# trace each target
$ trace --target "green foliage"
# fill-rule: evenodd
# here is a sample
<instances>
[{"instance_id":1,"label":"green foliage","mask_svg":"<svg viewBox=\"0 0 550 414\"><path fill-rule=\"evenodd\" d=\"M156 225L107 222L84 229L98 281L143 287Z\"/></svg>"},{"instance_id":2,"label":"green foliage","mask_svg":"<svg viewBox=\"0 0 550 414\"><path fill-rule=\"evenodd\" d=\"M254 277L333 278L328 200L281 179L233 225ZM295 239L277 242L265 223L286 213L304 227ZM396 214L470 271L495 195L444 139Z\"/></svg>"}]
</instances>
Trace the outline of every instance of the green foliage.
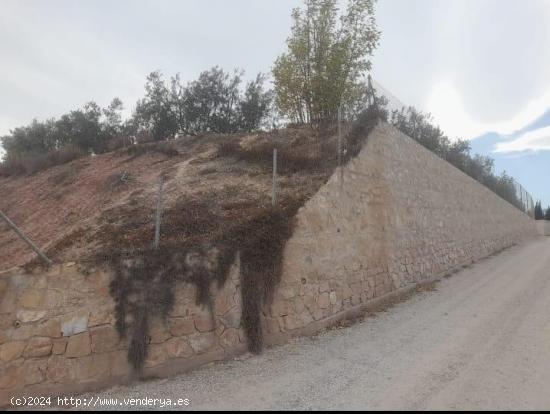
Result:
<instances>
[{"instance_id":1,"label":"green foliage","mask_svg":"<svg viewBox=\"0 0 550 414\"><path fill-rule=\"evenodd\" d=\"M44 122L40 122L35 119L30 125L13 129L10 135L1 138L2 144L6 152L6 159L13 159L20 155L27 154L29 155L43 153L56 149L56 138L54 133L55 129L55 121L51 119Z\"/></svg>"},{"instance_id":2,"label":"green foliage","mask_svg":"<svg viewBox=\"0 0 550 414\"><path fill-rule=\"evenodd\" d=\"M135 122L138 128L150 131L154 140L163 140L174 136L178 131L178 123L174 110L171 92L164 82L161 73L157 71L149 74L145 86L146 96L138 101L134 116Z\"/></svg>"},{"instance_id":3,"label":"green foliage","mask_svg":"<svg viewBox=\"0 0 550 414\"><path fill-rule=\"evenodd\" d=\"M365 72L371 69L371 63L368 58L377 46L380 34L376 27L374 16L374 0L349 0L346 9L339 17L336 0L304 0L304 9L297 8L292 11L293 26L291 35L287 40L288 51L277 58L273 70L277 109L294 123L309 123L315 126L319 126L336 118L339 104L352 108L360 101L364 102L365 84L360 80Z\"/></svg>"},{"instance_id":4,"label":"green foliage","mask_svg":"<svg viewBox=\"0 0 550 414\"><path fill-rule=\"evenodd\" d=\"M217 66L201 73L197 79L186 86L182 85L179 75L171 78L170 86L166 85L159 72L152 72L147 79L145 97L139 101L134 116L134 124L138 126L138 130L151 132L153 139L160 140L174 137L177 134L197 134L209 132L222 133L248 132L258 129L269 113L272 99L270 91L264 91L265 77L261 74L246 85L243 92L241 87L243 72L235 71L229 74Z\"/></svg>"},{"instance_id":5,"label":"green foliage","mask_svg":"<svg viewBox=\"0 0 550 414\"><path fill-rule=\"evenodd\" d=\"M51 150L41 154L31 155L15 158L10 158L0 164L0 176L10 176L28 174L33 174L39 171L58 165L64 164L84 156L85 154L79 150L71 146L67 146L57 150Z\"/></svg>"},{"instance_id":6,"label":"green foliage","mask_svg":"<svg viewBox=\"0 0 550 414\"><path fill-rule=\"evenodd\" d=\"M545 215L541 205L541 201L537 201L534 209L535 220L541 220L545 218ZM548 210L546 213L548 214Z\"/></svg>"},{"instance_id":7,"label":"green foliage","mask_svg":"<svg viewBox=\"0 0 550 414\"><path fill-rule=\"evenodd\" d=\"M8 135L0 137L0 141L6 152L0 173L9 175L33 172L55 165L59 160L71 158L57 155L61 149L68 148L79 156L86 154L97 154L143 142L164 140L172 138L179 134L190 135L210 132L219 133L249 132L260 128L271 112L272 92L264 89L265 76L261 74L241 88L243 72L227 73L217 67L201 73L197 80L183 87L179 75L172 77L168 86L159 71L148 74L145 86L145 96L138 101L133 116L123 123L121 114L123 107L121 99L115 98L107 108L100 108L95 102L91 102L56 119L50 119L42 122L34 120L30 125L16 128ZM168 156L177 155L177 151L172 151Z\"/></svg>"},{"instance_id":8,"label":"green foliage","mask_svg":"<svg viewBox=\"0 0 550 414\"><path fill-rule=\"evenodd\" d=\"M42 164L50 166L63 159L68 159L72 157L62 156L57 156L62 149L68 148L72 149L63 153L79 153L79 156L86 153L99 153L107 151L109 141L119 135L122 131L121 118L122 102L116 97L108 107L102 110L95 102L88 102L84 107L63 115L58 119L50 119L43 122L33 120L30 125L16 128L8 135L0 138L6 152L4 163L17 163L24 164L33 161L36 165L39 160L43 160Z\"/></svg>"},{"instance_id":9,"label":"green foliage","mask_svg":"<svg viewBox=\"0 0 550 414\"><path fill-rule=\"evenodd\" d=\"M244 95L239 104L239 126L241 130L247 131L251 131L259 128L271 111L271 106L273 99L273 91L264 91L263 85L266 79L265 75L259 73L256 78L247 84L245 90Z\"/></svg>"}]
</instances>

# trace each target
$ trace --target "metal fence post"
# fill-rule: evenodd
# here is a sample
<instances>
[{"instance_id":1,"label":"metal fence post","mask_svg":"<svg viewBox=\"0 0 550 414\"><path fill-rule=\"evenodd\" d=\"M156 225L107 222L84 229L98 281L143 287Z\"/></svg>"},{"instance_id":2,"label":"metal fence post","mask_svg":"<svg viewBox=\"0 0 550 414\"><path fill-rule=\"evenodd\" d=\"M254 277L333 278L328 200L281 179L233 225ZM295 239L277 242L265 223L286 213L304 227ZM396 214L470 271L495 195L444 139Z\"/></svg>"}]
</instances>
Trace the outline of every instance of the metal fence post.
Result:
<instances>
[{"instance_id":1,"label":"metal fence post","mask_svg":"<svg viewBox=\"0 0 550 414\"><path fill-rule=\"evenodd\" d=\"M342 144L341 123L341 117L342 119L341 112L341 105L339 105L338 108L338 114L337 118L338 128L338 166L341 167L342 163Z\"/></svg>"},{"instance_id":2,"label":"metal fence post","mask_svg":"<svg viewBox=\"0 0 550 414\"><path fill-rule=\"evenodd\" d=\"M272 187L272 206L276 206L276 190L277 170L277 150L275 147L273 150L273 166Z\"/></svg>"},{"instance_id":3,"label":"metal fence post","mask_svg":"<svg viewBox=\"0 0 550 414\"><path fill-rule=\"evenodd\" d=\"M156 208L155 221L155 231L154 248L158 250L160 239L160 230L161 218L162 200L163 180L161 175L159 178L158 185L157 204Z\"/></svg>"},{"instance_id":4,"label":"metal fence post","mask_svg":"<svg viewBox=\"0 0 550 414\"><path fill-rule=\"evenodd\" d=\"M0 216L17 235L36 253L49 265L53 263L45 254L42 250L37 247L14 223L0 210Z\"/></svg>"}]
</instances>

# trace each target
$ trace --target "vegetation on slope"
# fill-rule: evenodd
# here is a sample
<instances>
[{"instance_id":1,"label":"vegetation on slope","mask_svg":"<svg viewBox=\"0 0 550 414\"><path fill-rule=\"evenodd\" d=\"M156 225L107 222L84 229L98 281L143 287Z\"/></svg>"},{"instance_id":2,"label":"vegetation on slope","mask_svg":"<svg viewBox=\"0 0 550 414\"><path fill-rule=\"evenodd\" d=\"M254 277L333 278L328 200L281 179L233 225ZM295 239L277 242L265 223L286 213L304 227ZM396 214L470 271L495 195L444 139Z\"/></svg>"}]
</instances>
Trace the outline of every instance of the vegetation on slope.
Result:
<instances>
[{"instance_id":1,"label":"vegetation on slope","mask_svg":"<svg viewBox=\"0 0 550 414\"><path fill-rule=\"evenodd\" d=\"M545 211L542 207L541 201L537 201L535 205L534 212L535 220L550 220L550 207L548 207Z\"/></svg>"},{"instance_id":2,"label":"vegetation on slope","mask_svg":"<svg viewBox=\"0 0 550 414\"><path fill-rule=\"evenodd\" d=\"M212 308L211 284L223 285L236 255L240 255L243 324L251 352L262 350L261 313L279 279L284 244L292 234L293 218L298 210L327 180L340 162L345 162L358 154L370 130L380 119L389 119L381 101L364 109L369 94L364 75L372 67L369 59L380 38L374 18L374 0L349 0L347 9L339 16L336 0L305 0L303 9L294 9L292 33L287 42L288 50L276 60L273 72L275 91L264 90L265 77L260 74L242 88L242 72L228 73L217 67L201 73L197 80L184 85L177 74L166 84L160 72L153 72L146 78L145 93L129 120L121 121L122 102L115 98L109 107L102 109L92 102L61 117L19 128L0 139L7 153L0 169L0 175L33 174L50 167L87 155L107 154L130 165L146 155L163 157L155 162L165 163L157 172L163 175L170 191L163 220L161 244L157 250L150 247L153 239L151 193L144 190L152 178L129 171L111 171L100 183L105 203L117 190L125 194L118 204L110 204L86 230L79 228L54 244L51 253L60 253L85 236L89 261L97 263L110 263L115 272L111 293L116 303L117 327L121 335L129 338L129 361L140 371L147 356L149 327L153 319L166 317L173 306L175 283L188 283L197 286L197 303ZM399 129L518 206L509 176L494 176L492 160L482 157L471 157L466 141L451 142L423 115L411 108L406 112L393 112L391 122ZM279 151L280 190L276 206L272 206L268 193L273 148ZM273 99L280 118L309 127L253 134L275 118ZM356 121L343 143L343 156L339 157L334 123L339 113L346 122ZM238 170L223 169L229 165Z\"/></svg>"},{"instance_id":3,"label":"vegetation on slope","mask_svg":"<svg viewBox=\"0 0 550 414\"><path fill-rule=\"evenodd\" d=\"M261 314L269 304L274 288L279 283L283 249L293 230L293 219L299 209L328 179L338 164L337 148L338 142L335 133L312 134L310 130L298 129L304 132L294 139L289 139L288 129L268 137L262 136L246 143L248 137L226 137L218 146L216 163L242 163L242 173L252 173L259 179L271 177L272 148L276 146L279 152L281 190L278 197L276 206L272 206L267 192L262 196L247 193L246 189L228 185L214 191L202 190L179 198L164 214L160 247L157 251L150 246L153 236L150 220L151 211L143 208L142 202L128 203L105 213L96 233L99 247L92 260L99 263L109 262L115 270L116 276L111 285L111 292L116 302L117 326L121 335L128 335L130 340L129 359L136 370L140 370L147 355L148 329L152 318L162 318L168 315L174 302L174 285L179 282L190 283L197 287L196 303L213 311L213 299L210 295L212 285L224 286L230 267L239 253L241 270L242 320L250 352L260 352L263 345ZM363 118L343 145L359 150L370 129L378 122L378 114L373 108Z\"/></svg>"}]
</instances>

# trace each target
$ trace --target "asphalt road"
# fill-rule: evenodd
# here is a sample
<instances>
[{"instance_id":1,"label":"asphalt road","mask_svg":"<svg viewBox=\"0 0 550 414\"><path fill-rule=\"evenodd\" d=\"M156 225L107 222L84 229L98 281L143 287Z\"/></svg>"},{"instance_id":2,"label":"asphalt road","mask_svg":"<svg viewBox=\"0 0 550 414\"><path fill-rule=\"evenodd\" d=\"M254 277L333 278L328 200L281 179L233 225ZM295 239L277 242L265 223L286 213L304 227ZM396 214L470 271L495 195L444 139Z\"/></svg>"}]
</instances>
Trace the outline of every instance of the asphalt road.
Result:
<instances>
[{"instance_id":1,"label":"asphalt road","mask_svg":"<svg viewBox=\"0 0 550 414\"><path fill-rule=\"evenodd\" d=\"M486 259L438 283L434 291L418 293L411 298L349 327L331 330L312 338L302 338L285 345L269 349L259 356L247 356L224 363L214 364L172 379L147 382L127 387L118 387L93 395L100 398L181 398L189 398L189 405L179 409L283 409L402 409L409 410L442 409L460 410L469 409L550 409L550 237L533 240Z\"/></svg>"}]
</instances>

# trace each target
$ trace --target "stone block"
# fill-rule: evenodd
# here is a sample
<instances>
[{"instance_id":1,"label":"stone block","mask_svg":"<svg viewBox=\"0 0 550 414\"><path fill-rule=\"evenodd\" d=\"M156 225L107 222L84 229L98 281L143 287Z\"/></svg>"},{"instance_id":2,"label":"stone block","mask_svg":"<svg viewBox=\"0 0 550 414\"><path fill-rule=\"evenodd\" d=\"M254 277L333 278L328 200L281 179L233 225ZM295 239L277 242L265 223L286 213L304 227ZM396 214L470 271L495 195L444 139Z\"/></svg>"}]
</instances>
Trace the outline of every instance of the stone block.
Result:
<instances>
[{"instance_id":1,"label":"stone block","mask_svg":"<svg viewBox=\"0 0 550 414\"><path fill-rule=\"evenodd\" d=\"M132 372L132 368L128 361L127 354L127 350L122 350L116 351L108 353L109 356L110 374L113 377L126 377Z\"/></svg>"},{"instance_id":2,"label":"stone block","mask_svg":"<svg viewBox=\"0 0 550 414\"><path fill-rule=\"evenodd\" d=\"M90 327L91 351L93 353L103 353L113 351L118 349L122 346L121 340L118 333L114 327L110 325L105 325L97 327L91 328Z\"/></svg>"},{"instance_id":3,"label":"stone block","mask_svg":"<svg viewBox=\"0 0 550 414\"><path fill-rule=\"evenodd\" d=\"M69 337L65 353L66 358L76 358L86 356L91 353L91 345L90 336L89 332L85 332Z\"/></svg>"},{"instance_id":4,"label":"stone block","mask_svg":"<svg viewBox=\"0 0 550 414\"><path fill-rule=\"evenodd\" d=\"M318 301L318 304L319 308L324 309L328 308L330 304L330 298L329 294L325 292L325 293L320 294L317 303Z\"/></svg>"},{"instance_id":5,"label":"stone block","mask_svg":"<svg viewBox=\"0 0 550 414\"><path fill-rule=\"evenodd\" d=\"M296 293L293 287L289 286L283 286L278 289L278 294L282 296L285 299L291 299L295 297Z\"/></svg>"},{"instance_id":6,"label":"stone block","mask_svg":"<svg viewBox=\"0 0 550 414\"><path fill-rule=\"evenodd\" d=\"M52 345L52 339L45 337L32 337L28 342L23 354L24 358L28 358L43 357L51 355Z\"/></svg>"},{"instance_id":7,"label":"stone block","mask_svg":"<svg viewBox=\"0 0 550 414\"><path fill-rule=\"evenodd\" d=\"M149 334L151 339L151 344L159 344L164 342L170 338L171 334L166 323L161 320L155 320L150 328Z\"/></svg>"},{"instance_id":8,"label":"stone block","mask_svg":"<svg viewBox=\"0 0 550 414\"><path fill-rule=\"evenodd\" d=\"M226 329L220 337L220 345L224 348L232 348L238 345L240 341L239 338L238 330L233 328L229 328L231 329Z\"/></svg>"},{"instance_id":9,"label":"stone block","mask_svg":"<svg viewBox=\"0 0 550 414\"><path fill-rule=\"evenodd\" d=\"M288 301L283 299L276 299L271 306L271 313L274 317L283 316L287 315L291 313L291 310Z\"/></svg>"},{"instance_id":10,"label":"stone block","mask_svg":"<svg viewBox=\"0 0 550 414\"><path fill-rule=\"evenodd\" d=\"M314 308L316 309L310 310L311 317L312 316L315 321L320 320L323 318L323 310L319 308Z\"/></svg>"},{"instance_id":11,"label":"stone block","mask_svg":"<svg viewBox=\"0 0 550 414\"><path fill-rule=\"evenodd\" d=\"M63 336L72 336L83 332L87 330L88 326L89 314L89 310L82 310L63 316L61 319L61 329L63 333Z\"/></svg>"},{"instance_id":12,"label":"stone block","mask_svg":"<svg viewBox=\"0 0 550 414\"><path fill-rule=\"evenodd\" d=\"M67 346L68 338L66 337L60 337L62 338L57 338L52 340L53 345L52 348L52 353L53 355L57 355L64 354Z\"/></svg>"},{"instance_id":13,"label":"stone block","mask_svg":"<svg viewBox=\"0 0 550 414\"><path fill-rule=\"evenodd\" d=\"M25 384L28 385L37 384L43 382L46 378L47 366L48 362L47 359L31 359L25 361L22 367L24 378Z\"/></svg>"},{"instance_id":14,"label":"stone block","mask_svg":"<svg viewBox=\"0 0 550 414\"><path fill-rule=\"evenodd\" d=\"M168 358L168 354L166 348L166 342L161 344L150 344L148 350L147 356L144 362L144 366L150 368L161 364L165 362Z\"/></svg>"},{"instance_id":15,"label":"stone block","mask_svg":"<svg viewBox=\"0 0 550 414\"><path fill-rule=\"evenodd\" d=\"M215 297L214 304L215 314L219 316L223 315L232 308L235 304L232 294L226 293L222 291L218 293L219 294Z\"/></svg>"},{"instance_id":16,"label":"stone block","mask_svg":"<svg viewBox=\"0 0 550 414\"><path fill-rule=\"evenodd\" d=\"M4 363L13 361L21 356L26 346L26 342L22 341L14 341L12 342L7 342L0 346L0 361L4 362Z\"/></svg>"},{"instance_id":17,"label":"stone block","mask_svg":"<svg viewBox=\"0 0 550 414\"><path fill-rule=\"evenodd\" d=\"M46 372L46 376L48 381L55 383L68 383L74 381L75 378L72 364L74 360L70 360L60 356L53 356L47 361Z\"/></svg>"},{"instance_id":18,"label":"stone block","mask_svg":"<svg viewBox=\"0 0 550 414\"><path fill-rule=\"evenodd\" d=\"M230 328L237 328L240 326L241 322L241 309L236 307L234 307L228 312L224 315L219 318L220 321L225 327Z\"/></svg>"},{"instance_id":19,"label":"stone block","mask_svg":"<svg viewBox=\"0 0 550 414\"><path fill-rule=\"evenodd\" d=\"M55 289L48 289L46 295L46 302L48 309L59 308L63 306L64 304L64 296L63 291Z\"/></svg>"},{"instance_id":20,"label":"stone block","mask_svg":"<svg viewBox=\"0 0 550 414\"><path fill-rule=\"evenodd\" d=\"M294 315L288 315L283 317L285 330L290 331L298 328L302 326L302 324L300 320Z\"/></svg>"},{"instance_id":21,"label":"stone block","mask_svg":"<svg viewBox=\"0 0 550 414\"><path fill-rule=\"evenodd\" d=\"M7 339L19 341L23 340L27 340L31 338L35 333L35 327L31 325L22 325L17 327L7 329L4 333Z\"/></svg>"},{"instance_id":22,"label":"stone block","mask_svg":"<svg viewBox=\"0 0 550 414\"><path fill-rule=\"evenodd\" d=\"M199 354L204 353L208 351L213 349L216 345L217 339L213 331L208 333L196 333L188 337L189 343L195 353Z\"/></svg>"},{"instance_id":23,"label":"stone block","mask_svg":"<svg viewBox=\"0 0 550 414\"><path fill-rule=\"evenodd\" d=\"M102 325L110 324L114 324L115 318L114 307L105 305L97 309L93 309L89 317L88 326L91 327Z\"/></svg>"},{"instance_id":24,"label":"stone block","mask_svg":"<svg viewBox=\"0 0 550 414\"><path fill-rule=\"evenodd\" d=\"M209 332L214 330L215 326L212 315L202 313L204 314L196 315L194 317L194 321L196 330L200 332Z\"/></svg>"},{"instance_id":25,"label":"stone block","mask_svg":"<svg viewBox=\"0 0 550 414\"><path fill-rule=\"evenodd\" d=\"M302 326L306 326L312 322L313 322L314 319L313 318L308 310L304 310L298 317Z\"/></svg>"},{"instance_id":26,"label":"stone block","mask_svg":"<svg viewBox=\"0 0 550 414\"><path fill-rule=\"evenodd\" d=\"M170 318L168 321L170 331L173 336L183 336L192 334L197 331L195 330L194 320L191 316L186 318Z\"/></svg>"},{"instance_id":27,"label":"stone block","mask_svg":"<svg viewBox=\"0 0 550 414\"><path fill-rule=\"evenodd\" d=\"M297 314L299 314L303 312L305 308L305 306L304 302L301 298L297 297L294 300L294 309Z\"/></svg>"},{"instance_id":28,"label":"stone block","mask_svg":"<svg viewBox=\"0 0 550 414\"><path fill-rule=\"evenodd\" d=\"M50 319L35 326L35 333L37 336L41 336L54 338L58 338L62 336L61 324L59 320L55 319Z\"/></svg>"},{"instance_id":29,"label":"stone block","mask_svg":"<svg viewBox=\"0 0 550 414\"><path fill-rule=\"evenodd\" d=\"M15 294L5 294L2 296L0 296L1 300L0 301L0 314L11 314L16 311L17 307L17 298Z\"/></svg>"},{"instance_id":30,"label":"stone block","mask_svg":"<svg viewBox=\"0 0 550 414\"><path fill-rule=\"evenodd\" d=\"M46 311L42 310L43 311L29 310L19 310L16 315L17 319L23 323L35 322L41 319L46 315Z\"/></svg>"},{"instance_id":31,"label":"stone block","mask_svg":"<svg viewBox=\"0 0 550 414\"><path fill-rule=\"evenodd\" d=\"M320 282L319 291L320 293L329 292L330 290L330 286L328 281L327 280Z\"/></svg>"},{"instance_id":32,"label":"stone block","mask_svg":"<svg viewBox=\"0 0 550 414\"><path fill-rule=\"evenodd\" d=\"M110 356L107 354L96 354L78 358L74 360L74 375L77 380L84 381L95 379L106 378L110 375Z\"/></svg>"},{"instance_id":33,"label":"stone block","mask_svg":"<svg viewBox=\"0 0 550 414\"><path fill-rule=\"evenodd\" d=\"M279 318L275 318L269 317L265 319L267 331L270 333L276 333L280 332Z\"/></svg>"},{"instance_id":34,"label":"stone block","mask_svg":"<svg viewBox=\"0 0 550 414\"><path fill-rule=\"evenodd\" d=\"M188 358L194 355L193 349L185 338L179 337L177 338L172 338L167 341L165 345L165 349L168 357L171 358Z\"/></svg>"},{"instance_id":35,"label":"stone block","mask_svg":"<svg viewBox=\"0 0 550 414\"><path fill-rule=\"evenodd\" d=\"M22 359L18 359L8 364L2 368L0 378L0 389L12 389L19 388L23 387L25 383L24 376L24 372L22 367L24 360Z\"/></svg>"},{"instance_id":36,"label":"stone block","mask_svg":"<svg viewBox=\"0 0 550 414\"><path fill-rule=\"evenodd\" d=\"M45 303L46 294L45 290L33 289L25 289L21 294L18 302L19 306L30 309L35 309L43 307Z\"/></svg>"}]
</instances>

